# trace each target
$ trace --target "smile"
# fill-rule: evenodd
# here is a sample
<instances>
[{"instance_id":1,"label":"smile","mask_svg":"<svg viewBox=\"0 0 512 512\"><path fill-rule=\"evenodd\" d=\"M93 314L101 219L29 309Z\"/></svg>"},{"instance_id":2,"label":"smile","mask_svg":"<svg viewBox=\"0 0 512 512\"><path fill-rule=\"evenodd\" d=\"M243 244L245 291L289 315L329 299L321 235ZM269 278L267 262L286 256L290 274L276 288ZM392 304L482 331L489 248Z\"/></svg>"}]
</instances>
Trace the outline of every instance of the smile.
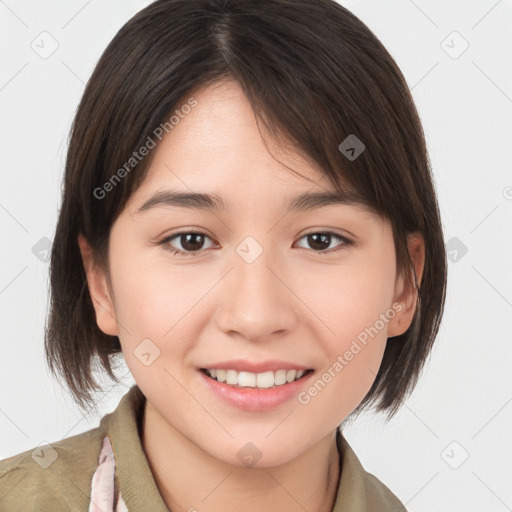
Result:
<instances>
[{"instance_id":1,"label":"smile","mask_svg":"<svg viewBox=\"0 0 512 512\"><path fill-rule=\"evenodd\" d=\"M233 369L202 369L202 371L212 379L231 386L237 388L247 387L265 389L277 387L293 382L301 378L312 370L292 370L281 369L274 371L268 371L260 373L256 373L245 371L237 371Z\"/></svg>"}]
</instances>

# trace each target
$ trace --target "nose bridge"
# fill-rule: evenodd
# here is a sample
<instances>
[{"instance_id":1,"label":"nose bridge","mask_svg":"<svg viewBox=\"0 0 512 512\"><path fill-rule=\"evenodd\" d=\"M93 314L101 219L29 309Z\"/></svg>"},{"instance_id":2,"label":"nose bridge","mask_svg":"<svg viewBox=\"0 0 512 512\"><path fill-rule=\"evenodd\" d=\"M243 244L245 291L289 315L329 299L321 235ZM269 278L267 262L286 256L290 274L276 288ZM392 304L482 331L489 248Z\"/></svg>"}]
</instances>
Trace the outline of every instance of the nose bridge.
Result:
<instances>
[{"instance_id":1,"label":"nose bridge","mask_svg":"<svg viewBox=\"0 0 512 512\"><path fill-rule=\"evenodd\" d=\"M236 253L234 274L236 305L250 308L243 314L251 316L256 320L257 315L267 313L276 305L272 302L282 302L282 291L277 289L279 284L275 275L270 270L274 261L271 249L260 246L251 236L237 247Z\"/></svg>"},{"instance_id":2,"label":"nose bridge","mask_svg":"<svg viewBox=\"0 0 512 512\"><path fill-rule=\"evenodd\" d=\"M294 308L293 295L278 276L281 266L276 264L277 259L271 248L265 248L252 237L247 237L236 248L233 258L233 269L227 279L220 317L220 327L225 331L236 331L248 339L266 338L275 332L280 332L292 329L296 320Z\"/></svg>"}]
</instances>

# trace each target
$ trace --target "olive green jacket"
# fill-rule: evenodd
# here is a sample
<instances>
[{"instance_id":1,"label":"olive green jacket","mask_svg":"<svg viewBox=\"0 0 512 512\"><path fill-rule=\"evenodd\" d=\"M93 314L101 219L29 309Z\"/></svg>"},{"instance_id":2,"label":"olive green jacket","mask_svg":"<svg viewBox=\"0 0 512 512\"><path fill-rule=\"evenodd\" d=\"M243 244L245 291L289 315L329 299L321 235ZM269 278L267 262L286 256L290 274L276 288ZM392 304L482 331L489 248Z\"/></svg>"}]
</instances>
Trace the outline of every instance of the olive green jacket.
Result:
<instances>
[{"instance_id":1,"label":"olive green jacket","mask_svg":"<svg viewBox=\"0 0 512 512\"><path fill-rule=\"evenodd\" d=\"M89 511L91 500L91 486L93 475L98 467L98 460L104 437L109 436L115 460L115 492L117 497L120 489L125 504L129 512L169 512L158 490L142 446L140 436L145 399L138 386L134 385L122 398L116 409L102 418L98 427L72 437L27 451L0 461L0 512L11 512L15 511L32 512ZM396 496L372 474L366 472L341 432L336 438L342 467L336 501L332 512L402 512L406 510Z\"/></svg>"}]
</instances>

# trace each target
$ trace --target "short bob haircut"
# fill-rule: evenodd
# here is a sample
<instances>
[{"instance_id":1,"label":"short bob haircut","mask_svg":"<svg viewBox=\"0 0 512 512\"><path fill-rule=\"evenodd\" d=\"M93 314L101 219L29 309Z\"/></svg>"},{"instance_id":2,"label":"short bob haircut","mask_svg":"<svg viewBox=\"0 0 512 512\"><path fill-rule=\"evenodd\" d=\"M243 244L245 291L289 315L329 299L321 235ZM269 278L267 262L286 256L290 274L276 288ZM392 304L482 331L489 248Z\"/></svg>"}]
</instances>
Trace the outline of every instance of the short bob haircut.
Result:
<instances>
[{"instance_id":1,"label":"short bob haircut","mask_svg":"<svg viewBox=\"0 0 512 512\"><path fill-rule=\"evenodd\" d=\"M45 332L46 359L53 376L64 379L78 405L84 410L94 403L92 392L102 389L93 375L98 369L118 383L113 364L117 355L122 359L119 337L107 335L98 328L78 243L79 232L85 236L92 248L96 262L109 275L108 247L111 227L135 190L143 182L151 162L151 152L104 195L97 193L130 158L188 97L202 88L225 79L239 81L258 120L275 138L289 143L318 164L337 191L355 193L376 213L391 223L396 252L397 270L419 294L411 327L403 334L388 339L381 365L373 385L355 412L371 406L392 416L414 388L437 335L445 301L447 264L441 223L422 126L405 79L385 47L361 20L333 0L157 0L131 18L118 32L100 58L86 87L71 128L63 185L62 202L51 253L50 272L51 297ZM421 286L417 284L407 246L407 235L418 230L425 238L425 264ZM352 133L366 146L357 159L349 159L338 147Z\"/></svg>"}]
</instances>

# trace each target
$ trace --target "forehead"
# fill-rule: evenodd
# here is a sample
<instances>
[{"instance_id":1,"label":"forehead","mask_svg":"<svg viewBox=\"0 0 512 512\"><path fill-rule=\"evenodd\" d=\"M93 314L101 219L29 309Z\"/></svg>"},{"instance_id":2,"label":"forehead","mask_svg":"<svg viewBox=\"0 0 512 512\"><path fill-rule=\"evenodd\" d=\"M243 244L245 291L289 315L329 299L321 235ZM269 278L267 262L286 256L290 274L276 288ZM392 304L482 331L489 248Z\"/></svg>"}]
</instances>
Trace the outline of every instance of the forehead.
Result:
<instances>
[{"instance_id":1,"label":"forehead","mask_svg":"<svg viewBox=\"0 0 512 512\"><path fill-rule=\"evenodd\" d=\"M220 175L223 168L229 168L231 175L236 168L245 179L250 179L250 170L253 174L258 170L271 172L274 180L285 179L290 180L290 168L296 170L304 179L317 182L324 178L323 172L313 160L301 150L282 137L277 139L270 134L262 122L257 120L249 101L238 82L229 80L216 83L200 90L193 95L197 103L163 138L160 144L156 147L150 174L157 176L165 173L166 167L172 167L171 162L177 162L189 172ZM149 181L153 177L148 175Z\"/></svg>"},{"instance_id":2,"label":"forehead","mask_svg":"<svg viewBox=\"0 0 512 512\"><path fill-rule=\"evenodd\" d=\"M302 151L283 138L275 139L256 118L249 101L236 81L223 81L202 89L192 95L197 104L179 117L179 122L165 135L155 149L147 175L143 183L131 198L129 210L132 215L153 209L160 206L178 206L208 210L226 210L232 199L242 202L249 208L267 207L276 208L281 204L289 210L305 210L324 205L343 202L363 205L361 198L352 191L340 195L318 165Z\"/></svg>"}]
</instances>

